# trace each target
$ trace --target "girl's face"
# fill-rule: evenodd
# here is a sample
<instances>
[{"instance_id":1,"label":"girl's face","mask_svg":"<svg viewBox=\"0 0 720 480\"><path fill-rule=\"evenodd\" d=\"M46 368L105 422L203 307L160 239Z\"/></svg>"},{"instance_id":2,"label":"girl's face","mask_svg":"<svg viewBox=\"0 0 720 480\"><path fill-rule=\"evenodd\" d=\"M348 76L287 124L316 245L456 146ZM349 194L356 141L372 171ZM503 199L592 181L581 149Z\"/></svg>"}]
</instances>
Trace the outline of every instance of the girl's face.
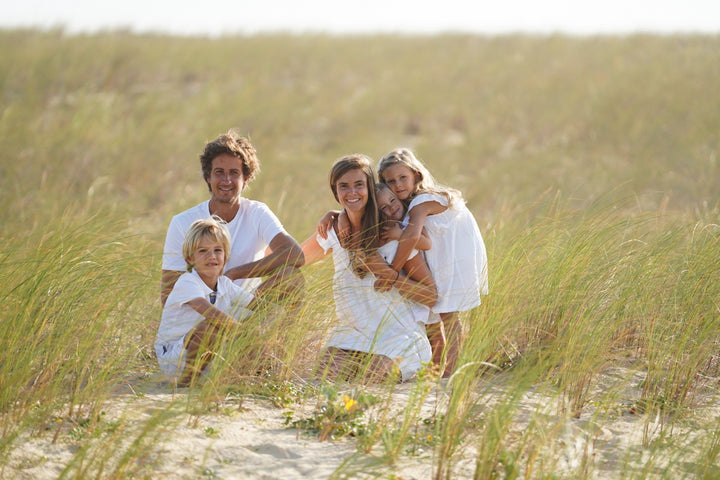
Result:
<instances>
[{"instance_id":1,"label":"girl's face","mask_svg":"<svg viewBox=\"0 0 720 480\"><path fill-rule=\"evenodd\" d=\"M404 205L402 203L390 190L384 189L380 189L377 195L378 206L380 211L387 219L392 220L401 221L404 215L405 211Z\"/></svg>"},{"instance_id":2,"label":"girl's face","mask_svg":"<svg viewBox=\"0 0 720 480\"><path fill-rule=\"evenodd\" d=\"M382 173L383 180L390 188L397 198L404 201L414 194L417 181L415 173L408 167L399 163L397 163L385 168Z\"/></svg>"},{"instance_id":3,"label":"girl's face","mask_svg":"<svg viewBox=\"0 0 720 480\"><path fill-rule=\"evenodd\" d=\"M348 213L352 211L363 212L367 204L368 198L367 179L365 173L359 169L353 169L340 176L336 183L336 191L339 203Z\"/></svg>"},{"instance_id":4,"label":"girl's face","mask_svg":"<svg viewBox=\"0 0 720 480\"><path fill-rule=\"evenodd\" d=\"M198 245L188 263L190 263L196 271L209 287L215 289L217 280L223 271L225 260L225 251L222 244L211 238L204 236L200 240Z\"/></svg>"}]
</instances>

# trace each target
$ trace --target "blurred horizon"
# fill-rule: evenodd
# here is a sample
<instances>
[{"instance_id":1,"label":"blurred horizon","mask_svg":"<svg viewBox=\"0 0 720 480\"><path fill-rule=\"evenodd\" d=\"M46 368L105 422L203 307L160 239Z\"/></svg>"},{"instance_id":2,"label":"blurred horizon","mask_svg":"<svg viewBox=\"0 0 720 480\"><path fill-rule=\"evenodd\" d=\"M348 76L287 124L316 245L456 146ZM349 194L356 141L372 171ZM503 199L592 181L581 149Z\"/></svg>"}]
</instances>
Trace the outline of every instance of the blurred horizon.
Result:
<instances>
[{"instance_id":1,"label":"blurred horizon","mask_svg":"<svg viewBox=\"0 0 720 480\"><path fill-rule=\"evenodd\" d=\"M416 1L402 0L391 1L369 0L361 4L321 0L298 2L283 0L252 2L221 0L207 0L200 6L160 0L145 2L130 0L109 3L86 0L71 0L67 2L53 2L46 0L29 0L0 6L0 28L62 29L69 33L94 33L110 30L128 30L135 33L156 33L178 35L205 35L210 37L239 34L286 33L366 34L379 33L418 34L457 33L491 34L524 33L584 35L645 33L652 34L720 33L720 3L707 0L689 0L682 2L667 0L614 0L583 2L568 0L549 0L543 3L524 0L475 4L460 0L448 0L439 4L425 0Z\"/></svg>"}]
</instances>

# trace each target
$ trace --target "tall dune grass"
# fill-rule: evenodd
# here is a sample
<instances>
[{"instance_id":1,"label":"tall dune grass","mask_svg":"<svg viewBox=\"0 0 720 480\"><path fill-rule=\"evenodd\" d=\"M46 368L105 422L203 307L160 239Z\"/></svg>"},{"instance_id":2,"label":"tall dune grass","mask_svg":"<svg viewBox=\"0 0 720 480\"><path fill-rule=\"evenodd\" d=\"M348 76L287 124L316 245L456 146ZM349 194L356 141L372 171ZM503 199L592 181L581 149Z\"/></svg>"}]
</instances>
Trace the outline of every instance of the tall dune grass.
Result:
<instances>
[{"instance_id":1,"label":"tall dune grass","mask_svg":"<svg viewBox=\"0 0 720 480\"><path fill-rule=\"evenodd\" d=\"M560 36L260 36L211 39L140 36L116 31L90 36L20 30L0 32L0 241L0 276L4 283L0 329L0 477L23 470L10 460L26 433L75 442L78 450L62 470L64 478L146 476L162 458L163 434L185 412L197 418L250 395L268 397L280 407L324 397L317 385L332 393L370 390L384 398L363 416L337 416L334 421L352 422L360 451L337 469L336 477L389 474L412 452L431 449L434 478L572 478L621 477L712 478L718 459L718 420L705 418L707 402L717 402L720 277L719 89L720 38L713 36L564 37ZM139 431L105 416L104 407L120 391L142 398L145 379L157 374L152 347L159 319L159 278L162 243L170 216L207 198L197 158L205 142L231 127L241 128L258 148L263 170L246 195L267 203L300 242L313 233L315 222L334 202L327 185L328 167L342 154L358 151L377 158L400 144L412 147L440 181L461 189L481 227L490 256L490 295L466 317L468 334L457 373L445 383L426 372L400 413L392 409L393 385L330 384L318 381L317 351L334 314L329 261L306 268L305 302L292 316L270 309L254 316L215 361L206 381L150 416ZM633 414L642 419L638 440L612 460L603 429L618 416ZM442 399L430 413L423 405L433 395Z\"/></svg>"},{"instance_id":2,"label":"tall dune grass","mask_svg":"<svg viewBox=\"0 0 720 480\"><path fill-rule=\"evenodd\" d=\"M3 420L2 436L4 445L23 428L37 428L57 413L68 419L86 418L97 419L104 402L124 377L129 376L147 361L149 353L141 333L160 311L144 298L152 274L141 265L155 263L153 254L132 244L138 239L116 232L117 223L109 218L63 216L45 224L46 230L36 237L25 237L23 232L3 236L3 243L9 247L4 252L0 267L6 287L3 296L3 321L1 325L0 356L2 367L0 404Z\"/></svg>"}]
</instances>

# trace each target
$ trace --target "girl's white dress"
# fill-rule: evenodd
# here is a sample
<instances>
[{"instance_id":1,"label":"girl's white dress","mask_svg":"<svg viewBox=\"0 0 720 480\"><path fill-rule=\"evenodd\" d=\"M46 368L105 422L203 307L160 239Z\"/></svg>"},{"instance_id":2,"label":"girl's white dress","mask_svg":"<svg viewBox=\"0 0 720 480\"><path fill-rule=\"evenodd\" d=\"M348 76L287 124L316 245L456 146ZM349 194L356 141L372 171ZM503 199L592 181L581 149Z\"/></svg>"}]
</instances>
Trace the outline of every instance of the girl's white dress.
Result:
<instances>
[{"instance_id":1,"label":"girl's white dress","mask_svg":"<svg viewBox=\"0 0 720 480\"><path fill-rule=\"evenodd\" d=\"M426 216L424 227L432 243L431 248L424 252L428 266L438 289L438 301L432 309L433 313L443 313L469 310L481 304L480 295L488 295L487 252L477 222L463 201L459 201L441 213ZM414 196L408 208L409 213L414 206L431 201L435 201L445 206L450 204L444 195L427 193Z\"/></svg>"},{"instance_id":2,"label":"girl's white dress","mask_svg":"<svg viewBox=\"0 0 720 480\"><path fill-rule=\"evenodd\" d=\"M317 241L326 253L331 248L335 267L333 288L336 314L338 322L330 332L325 346L384 355L394 360L401 371L403 380L408 380L426 363L431 360L431 350L423 322L428 318L429 308L403 298L395 288L385 292L377 292L374 288L375 277L369 273L362 279L353 273L348 252L341 246L334 229L330 227L327 240L317 235ZM398 242L390 242L382 247L381 254L394 256Z\"/></svg>"}]
</instances>

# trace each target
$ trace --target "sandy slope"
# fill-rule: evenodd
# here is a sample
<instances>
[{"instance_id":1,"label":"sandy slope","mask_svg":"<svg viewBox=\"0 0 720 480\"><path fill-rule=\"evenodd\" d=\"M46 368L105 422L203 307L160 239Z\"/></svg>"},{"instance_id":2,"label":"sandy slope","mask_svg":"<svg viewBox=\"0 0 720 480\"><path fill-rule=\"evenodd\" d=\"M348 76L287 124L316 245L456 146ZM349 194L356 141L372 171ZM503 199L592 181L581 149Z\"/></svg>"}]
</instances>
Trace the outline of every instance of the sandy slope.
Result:
<instances>
[{"instance_id":1,"label":"sandy slope","mask_svg":"<svg viewBox=\"0 0 720 480\"><path fill-rule=\"evenodd\" d=\"M116 394L106 408L106 420L120 419L124 447L115 452L115 459L130 447L148 420L162 412L173 412L162 424L166 427L153 430L159 437L148 440L152 448L141 447L142 453L123 474L130 473L135 477L175 479L205 478L244 479L328 479L346 459L353 456L352 468L345 470L353 478L361 478L362 463L379 457L358 454L355 442L352 438L321 442L317 438L287 427L282 413L288 410L275 407L266 399L243 398L241 404L236 401L218 402L218 410L190 416L183 403L188 390L173 392L171 387L160 382L149 382L138 388ZM619 478L620 473L639 472L651 453L642 447L644 418L620 407L615 412L599 412L590 405L579 419L558 414L557 401L543 393L530 391L520 398L512 430L506 437L509 442L518 441L533 422L542 419L547 427L547 435L554 437L540 454L552 459L548 465L554 472L565 472L571 477L583 470L582 458L589 462L588 472L595 478ZM46 432L32 436L25 433L19 441L22 446L14 451L6 463L2 478L37 479L57 478L79 449L70 434L64 432L52 443L56 428L51 425ZM384 479L392 474L405 480L432 478L433 468L432 450L403 455L397 464L383 468ZM472 478L478 444L466 437L452 469L454 478ZM483 398L478 404L490 409L499 402L508 401L502 385L489 385L477 394ZM447 397L447 385L444 381L428 396L422 410L427 415L443 407ZM408 400L413 384L405 384L398 387L393 396L393 405L399 411ZM615 384L614 376L628 378L639 373L619 371L610 374L598 385L599 390ZM316 405L309 404L292 406L296 418L308 415ZM659 474L670 459L656 459L647 475ZM628 389L613 398L631 398L636 378L624 383ZM690 438L694 430L690 421L685 430L675 426L674 434ZM662 425L659 419L648 424L650 435L656 435ZM715 415L718 406L714 406L704 415ZM167 406L174 402L175 406L168 411Z\"/></svg>"}]
</instances>

